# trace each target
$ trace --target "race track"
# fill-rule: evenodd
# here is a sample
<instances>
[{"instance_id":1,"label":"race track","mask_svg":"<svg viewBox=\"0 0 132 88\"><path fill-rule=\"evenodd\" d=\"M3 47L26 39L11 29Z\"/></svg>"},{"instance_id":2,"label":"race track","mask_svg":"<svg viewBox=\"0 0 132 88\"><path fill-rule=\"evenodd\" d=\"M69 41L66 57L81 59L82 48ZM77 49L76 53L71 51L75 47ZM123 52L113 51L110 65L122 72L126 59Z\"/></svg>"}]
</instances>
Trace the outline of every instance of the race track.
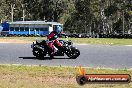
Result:
<instances>
[{"instance_id":1,"label":"race track","mask_svg":"<svg viewBox=\"0 0 132 88\"><path fill-rule=\"evenodd\" d=\"M132 66L132 46L124 46L112 45L114 46L106 45L74 45L81 51L81 55L76 59L68 59L65 55L65 59L64 57L56 57L56 58L51 60L51 59L40 60L35 58L32 54L32 50L30 47L31 44L27 43L28 44L20 43L0 43L0 64L16 64L33 65L41 65L39 64L46 66L80 66L80 65L86 67L98 67L115 68L131 68Z\"/></svg>"}]
</instances>

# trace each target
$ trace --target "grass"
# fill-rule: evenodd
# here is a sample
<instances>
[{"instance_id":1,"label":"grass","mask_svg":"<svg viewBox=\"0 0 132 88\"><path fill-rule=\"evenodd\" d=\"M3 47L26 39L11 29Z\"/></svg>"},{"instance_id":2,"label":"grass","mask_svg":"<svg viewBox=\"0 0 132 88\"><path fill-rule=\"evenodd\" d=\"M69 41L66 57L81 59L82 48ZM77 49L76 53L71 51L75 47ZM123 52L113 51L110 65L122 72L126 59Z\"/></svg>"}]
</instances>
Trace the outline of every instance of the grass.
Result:
<instances>
[{"instance_id":1,"label":"grass","mask_svg":"<svg viewBox=\"0 0 132 88\"><path fill-rule=\"evenodd\" d=\"M71 39L74 43L85 44L99 44L114 45L132 45L132 39L119 39L113 38L115 39L111 38L69 38L70 41ZM2 42L3 41L7 41L11 42L9 41L14 42L30 42L30 43L36 40L42 40L47 38L45 37L0 37L0 41ZM64 39L65 41L65 38L61 38L59 39Z\"/></svg>"},{"instance_id":2,"label":"grass","mask_svg":"<svg viewBox=\"0 0 132 88\"><path fill-rule=\"evenodd\" d=\"M78 73L78 69L75 67L55 67L41 66L33 66L15 65L0 65L0 88L132 88L132 83L126 84L87 84L83 86L78 85L76 82L76 74ZM86 73L89 74L130 74L132 77L132 69L114 69L96 68L86 68Z\"/></svg>"},{"instance_id":3,"label":"grass","mask_svg":"<svg viewBox=\"0 0 132 88\"><path fill-rule=\"evenodd\" d=\"M80 43L91 44L100 44L113 45L132 45L132 39L119 39L105 38L71 38L72 41L76 43Z\"/></svg>"}]
</instances>

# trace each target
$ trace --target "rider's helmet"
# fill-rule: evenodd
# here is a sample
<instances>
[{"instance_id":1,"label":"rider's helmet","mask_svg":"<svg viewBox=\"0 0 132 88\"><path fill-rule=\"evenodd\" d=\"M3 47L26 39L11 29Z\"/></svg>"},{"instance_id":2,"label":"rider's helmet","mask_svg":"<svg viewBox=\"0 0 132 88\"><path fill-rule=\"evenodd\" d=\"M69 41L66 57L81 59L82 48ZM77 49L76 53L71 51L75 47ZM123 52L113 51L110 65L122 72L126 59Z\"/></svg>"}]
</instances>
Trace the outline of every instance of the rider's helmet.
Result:
<instances>
[{"instance_id":1,"label":"rider's helmet","mask_svg":"<svg viewBox=\"0 0 132 88\"><path fill-rule=\"evenodd\" d=\"M62 27L58 25L55 27L55 32L59 34L62 32Z\"/></svg>"}]
</instances>

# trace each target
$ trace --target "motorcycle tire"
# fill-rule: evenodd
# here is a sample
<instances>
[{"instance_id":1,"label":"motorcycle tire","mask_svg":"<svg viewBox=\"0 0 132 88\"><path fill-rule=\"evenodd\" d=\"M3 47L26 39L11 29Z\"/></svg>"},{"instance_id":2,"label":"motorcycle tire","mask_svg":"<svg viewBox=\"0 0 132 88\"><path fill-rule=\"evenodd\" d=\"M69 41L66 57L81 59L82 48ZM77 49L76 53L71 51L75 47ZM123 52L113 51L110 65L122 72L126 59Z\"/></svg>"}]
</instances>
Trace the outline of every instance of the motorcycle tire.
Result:
<instances>
[{"instance_id":1,"label":"motorcycle tire","mask_svg":"<svg viewBox=\"0 0 132 88\"><path fill-rule=\"evenodd\" d=\"M74 47L71 47L71 53L68 54L71 54L67 56L72 59L76 59L80 54L80 51Z\"/></svg>"},{"instance_id":2,"label":"motorcycle tire","mask_svg":"<svg viewBox=\"0 0 132 88\"><path fill-rule=\"evenodd\" d=\"M37 59L43 59L44 57L42 51L43 53L43 51L37 48L34 48L33 51L33 55L36 56Z\"/></svg>"}]
</instances>

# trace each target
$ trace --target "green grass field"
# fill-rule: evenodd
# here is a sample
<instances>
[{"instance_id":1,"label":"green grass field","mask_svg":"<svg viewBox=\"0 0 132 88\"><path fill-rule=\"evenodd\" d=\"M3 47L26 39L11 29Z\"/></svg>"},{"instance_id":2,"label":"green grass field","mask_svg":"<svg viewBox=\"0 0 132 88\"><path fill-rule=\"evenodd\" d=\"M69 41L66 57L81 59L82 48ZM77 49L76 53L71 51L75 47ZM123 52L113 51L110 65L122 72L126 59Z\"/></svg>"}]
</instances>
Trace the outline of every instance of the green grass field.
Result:
<instances>
[{"instance_id":1,"label":"green grass field","mask_svg":"<svg viewBox=\"0 0 132 88\"><path fill-rule=\"evenodd\" d=\"M132 45L132 39L118 39L114 38L116 39L110 38L70 38L68 39L73 41L73 43L86 44L100 44L115 45ZM0 41L4 41L3 40L7 41L11 40L9 41L14 40L16 41L14 42L20 42L18 41L27 42L32 42L36 40L42 40L47 38L45 37L0 37ZM61 38L59 39L64 39L64 40L67 38Z\"/></svg>"},{"instance_id":2,"label":"green grass field","mask_svg":"<svg viewBox=\"0 0 132 88\"><path fill-rule=\"evenodd\" d=\"M78 85L76 82L76 74L78 74L78 67L54 67L40 66L42 65L36 66L32 66L14 65L0 65L0 88L132 88L132 83L126 84L87 84L83 86ZM85 68L87 74L130 74L132 77L132 69L114 69L96 68Z\"/></svg>"}]
</instances>

